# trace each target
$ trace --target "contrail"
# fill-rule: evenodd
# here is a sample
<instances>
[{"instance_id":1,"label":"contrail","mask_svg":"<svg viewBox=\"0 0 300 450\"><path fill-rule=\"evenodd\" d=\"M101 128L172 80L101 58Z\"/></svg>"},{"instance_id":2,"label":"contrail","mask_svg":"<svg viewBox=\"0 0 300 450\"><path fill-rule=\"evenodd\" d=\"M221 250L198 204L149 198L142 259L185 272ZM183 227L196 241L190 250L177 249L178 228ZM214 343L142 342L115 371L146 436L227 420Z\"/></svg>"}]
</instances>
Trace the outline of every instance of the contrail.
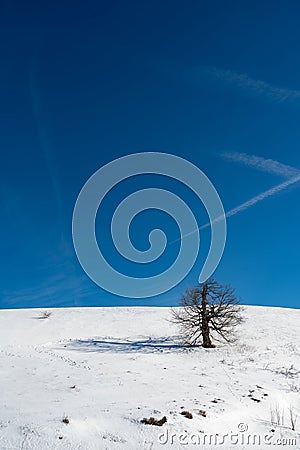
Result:
<instances>
[{"instance_id":1,"label":"contrail","mask_svg":"<svg viewBox=\"0 0 300 450\"><path fill-rule=\"evenodd\" d=\"M201 71L203 74L220 81L224 83L228 83L246 91L253 92L253 94L263 96L274 102L280 103L287 102L299 101L300 97L300 90L294 90L278 87L262 80L255 79L244 73L237 73L230 70L226 70L215 67L202 67Z\"/></svg>"},{"instance_id":2,"label":"contrail","mask_svg":"<svg viewBox=\"0 0 300 450\"><path fill-rule=\"evenodd\" d=\"M229 160L244 164L255 169L263 171L268 173L273 174L279 175L285 178L290 178L295 177L300 174L300 170L288 165L283 164L277 161L271 159L267 159L257 156L253 155L249 155L245 153L233 152L226 152L221 155L225 158Z\"/></svg>"},{"instance_id":3,"label":"contrail","mask_svg":"<svg viewBox=\"0 0 300 450\"><path fill-rule=\"evenodd\" d=\"M63 224L63 211L62 202L59 183L57 177L54 163L49 144L49 139L48 135L43 119L43 111L41 103L41 98L37 81L36 73L33 67L29 73L29 86L31 98L32 99L33 115L36 122L38 137L41 151L44 157L45 162L46 166L49 176L56 206L57 210L57 217L61 224Z\"/></svg>"},{"instance_id":4,"label":"contrail","mask_svg":"<svg viewBox=\"0 0 300 450\"><path fill-rule=\"evenodd\" d=\"M248 209L258 203L267 198L272 196L285 189L291 185L297 183L300 179L300 170L298 175L271 188L254 197L232 209L225 213L225 217L228 218L233 216L243 211ZM201 231L206 228L211 226L212 223L218 222L224 219L224 216L218 216L213 222L209 222L196 229L195 229L190 232L169 243L172 244L178 241L195 233L199 230Z\"/></svg>"},{"instance_id":5,"label":"contrail","mask_svg":"<svg viewBox=\"0 0 300 450\"><path fill-rule=\"evenodd\" d=\"M300 172L298 175L269 189L241 204L225 213L226 218L231 217L253 206L263 200L274 195L283 190L287 188L287 187L300 181ZM210 226L210 222L198 228L201 230ZM213 223L217 222L223 219L223 216L220 216L214 220ZM195 230L191 233L194 233L198 230Z\"/></svg>"}]
</instances>

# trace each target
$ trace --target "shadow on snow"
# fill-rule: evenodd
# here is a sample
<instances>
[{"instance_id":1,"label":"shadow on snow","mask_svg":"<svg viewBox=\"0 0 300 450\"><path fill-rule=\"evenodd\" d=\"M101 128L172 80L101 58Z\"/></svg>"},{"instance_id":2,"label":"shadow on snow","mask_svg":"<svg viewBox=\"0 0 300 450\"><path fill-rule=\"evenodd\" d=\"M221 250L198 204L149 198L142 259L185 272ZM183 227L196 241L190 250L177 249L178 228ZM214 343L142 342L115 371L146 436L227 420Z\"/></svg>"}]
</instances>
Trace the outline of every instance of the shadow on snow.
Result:
<instances>
[{"instance_id":1,"label":"shadow on snow","mask_svg":"<svg viewBox=\"0 0 300 450\"><path fill-rule=\"evenodd\" d=\"M174 337L149 338L141 340L118 339L116 338L99 339L77 340L72 340L64 344L64 347L69 350L106 353L106 352L119 353L130 353L134 352L139 353L164 353L185 352L193 350L194 348L181 344L179 338L176 336Z\"/></svg>"}]
</instances>

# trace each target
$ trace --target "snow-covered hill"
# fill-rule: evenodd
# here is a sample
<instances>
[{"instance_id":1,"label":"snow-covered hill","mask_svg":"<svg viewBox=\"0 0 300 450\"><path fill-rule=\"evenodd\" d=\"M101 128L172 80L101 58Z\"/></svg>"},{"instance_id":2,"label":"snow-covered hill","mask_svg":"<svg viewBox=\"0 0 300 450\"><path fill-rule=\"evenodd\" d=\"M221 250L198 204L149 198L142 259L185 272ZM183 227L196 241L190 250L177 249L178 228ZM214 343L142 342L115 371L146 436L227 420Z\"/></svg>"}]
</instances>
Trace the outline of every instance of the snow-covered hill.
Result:
<instances>
[{"instance_id":1,"label":"snow-covered hill","mask_svg":"<svg viewBox=\"0 0 300 450\"><path fill-rule=\"evenodd\" d=\"M168 322L169 312L168 308L105 308L53 309L50 318L42 319L40 310L0 310L0 379L1 393L0 416L0 449L33 450L163 449L192 448L269 448L274 445L300 449L300 417L295 432L291 430L290 409L293 417L300 414L300 385L299 338L300 310L259 307L246 307L244 313L246 320L239 330L239 339L235 345L219 345L214 349L199 348L191 350L181 347L177 329ZM161 427L141 424L140 419L152 417L160 420L165 415L168 421ZM194 418L189 419L182 415L183 410L190 412ZM257 438L261 441L260 445L252 445ZM63 418L68 418L70 423L63 423Z\"/></svg>"}]
</instances>

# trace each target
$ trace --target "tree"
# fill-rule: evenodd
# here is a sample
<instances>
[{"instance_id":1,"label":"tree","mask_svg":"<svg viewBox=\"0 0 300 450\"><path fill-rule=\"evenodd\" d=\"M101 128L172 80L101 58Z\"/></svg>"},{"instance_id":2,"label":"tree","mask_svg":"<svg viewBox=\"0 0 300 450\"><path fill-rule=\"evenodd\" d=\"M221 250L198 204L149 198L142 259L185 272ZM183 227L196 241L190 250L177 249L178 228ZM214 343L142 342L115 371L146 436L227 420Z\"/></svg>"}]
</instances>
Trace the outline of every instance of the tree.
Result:
<instances>
[{"instance_id":1,"label":"tree","mask_svg":"<svg viewBox=\"0 0 300 450\"><path fill-rule=\"evenodd\" d=\"M212 278L196 287L187 289L181 298L180 308L172 309L172 322L179 325L182 338L186 345L194 346L201 343L204 348L211 348L215 347L211 340L211 335L219 336L227 342L234 342L234 328L243 321L241 314L242 310L239 304L239 301L235 294L235 290L229 285L221 285Z\"/></svg>"}]
</instances>

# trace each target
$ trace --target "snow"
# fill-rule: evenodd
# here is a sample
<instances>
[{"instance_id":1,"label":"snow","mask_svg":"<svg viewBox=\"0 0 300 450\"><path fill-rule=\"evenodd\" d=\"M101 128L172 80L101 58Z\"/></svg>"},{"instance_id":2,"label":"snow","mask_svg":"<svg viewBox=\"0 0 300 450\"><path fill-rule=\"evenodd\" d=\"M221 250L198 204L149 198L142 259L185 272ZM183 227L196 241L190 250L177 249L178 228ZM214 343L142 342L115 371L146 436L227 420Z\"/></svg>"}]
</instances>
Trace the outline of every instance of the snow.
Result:
<instances>
[{"instance_id":1,"label":"snow","mask_svg":"<svg viewBox=\"0 0 300 450\"><path fill-rule=\"evenodd\" d=\"M253 449L273 446L296 449L300 447L300 418L295 431L291 430L289 412L291 405L295 415L300 415L299 341L300 310L249 306L244 308L245 321L238 329L238 341L232 345L219 344L213 349L189 349L181 347L177 328L168 321L170 314L169 308L96 308L52 309L50 318L43 319L40 310L0 310L0 378L1 392L0 415L0 449L37 450L162 449L196 448ZM168 421L161 427L141 424L140 419L152 417L160 420L165 415ZM284 417L284 424L271 423L271 415L276 416ZM253 445L253 434L260 435L261 445ZM184 410L191 412L194 418L189 419L180 414ZM213 435L218 444L209 446L209 435ZM69 424L61 422L64 417L69 417ZM199 414L200 410L205 411L206 418Z\"/></svg>"}]
</instances>

